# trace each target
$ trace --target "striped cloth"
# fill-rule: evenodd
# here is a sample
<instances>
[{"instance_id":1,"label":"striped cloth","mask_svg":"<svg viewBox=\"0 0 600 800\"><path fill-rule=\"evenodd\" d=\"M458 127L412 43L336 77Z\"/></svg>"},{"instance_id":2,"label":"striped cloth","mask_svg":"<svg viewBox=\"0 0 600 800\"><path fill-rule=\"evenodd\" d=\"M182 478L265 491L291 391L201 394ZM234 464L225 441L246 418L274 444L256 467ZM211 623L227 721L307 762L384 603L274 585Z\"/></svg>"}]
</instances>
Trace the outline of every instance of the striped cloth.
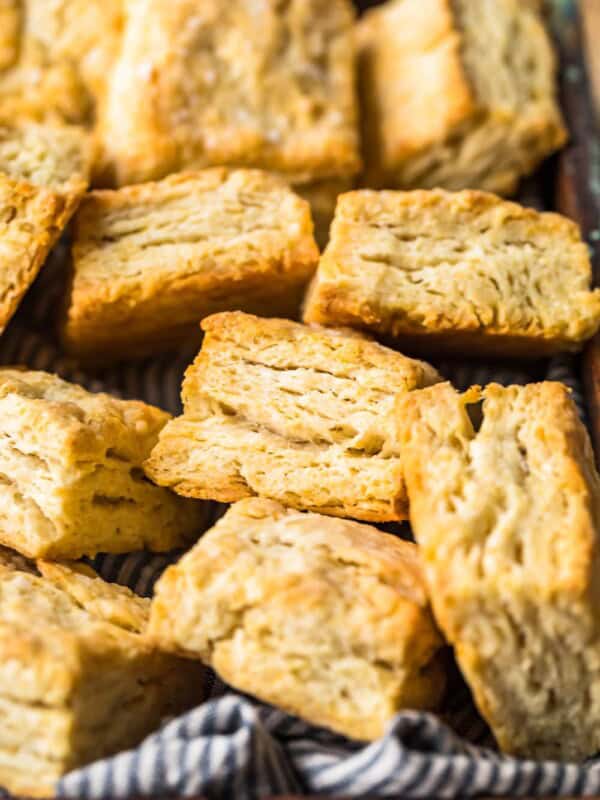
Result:
<instances>
[{"instance_id":1,"label":"striped cloth","mask_svg":"<svg viewBox=\"0 0 600 800\"><path fill-rule=\"evenodd\" d=\"M206 703L167 724L135 749L98 762L65 776L58 785L57 796L76 799L188 796L200 794L208 798L246 800L284 793L382 797L463 797L477 794L527 796L600 794L600 762L582 766L520 761L502 757L494 751L490 733L476 712L466 688L457 676L441 718L418 712L400 713L391 723L385 737L367 746L338 737L231 691L206 670ZM28 294L20 310L0 341L0 364L24 364L31 368L51 370L94 391L104 390L123 397L142 399L176 413L180 411L179 392L183 372L195 353L191 352L113 368L96 374L84 372L62 354L53 335L55 310L61 306L64 255L59 248ZM461 390L474 383L485 384L493 380L506 384L552 379L568 384L585 420L576 358L562 357L549 362L538 362L528 365L443 362L435 366ZM105 579L127 585L148 597L158 576L180 553L154 556L142 552L121 556L102 555L90 561ZM384 528L402 536L411 535L407 525L389 525ZM224 509L214 504L215 519Z\"/></svg>"}]
</instances>

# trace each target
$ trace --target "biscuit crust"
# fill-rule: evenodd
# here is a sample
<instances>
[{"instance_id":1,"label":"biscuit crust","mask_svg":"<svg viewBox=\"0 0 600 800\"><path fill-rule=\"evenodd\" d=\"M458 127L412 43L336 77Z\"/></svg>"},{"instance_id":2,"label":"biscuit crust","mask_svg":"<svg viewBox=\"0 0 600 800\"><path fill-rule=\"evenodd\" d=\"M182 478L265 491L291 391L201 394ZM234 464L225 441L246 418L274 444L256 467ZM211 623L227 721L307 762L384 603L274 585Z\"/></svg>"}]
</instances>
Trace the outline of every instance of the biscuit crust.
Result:
<instances>
[{"instance_id":1,"label":"biscuit crust","mask_svg":"<svg viewBox=\"0 0 600 800\"><path fill-rule=\"evenodd\" d=\"M92 139L81 127L64 125L51 125L32 122L25 122L15 125L0 125L0 173L17 180L26 181L34 185L46 187L66 196L68 204L75 205L88 187L95 155L95 149Z\"/></svg>"},{"instance_id":2,"label":"biscuit crust","mask_svg":"<svg viewBox=\"0 0 600 800\"><path fill-rule=\"evenodd\" d=\"M474 388L461 395L446 383L412 394L410 403L398 397L398 420L413 531L419 544L435 617L451 645L478 706L503 750L527 758L581 760L599 750L598 715L600 711L594 692L600 667L599 556L600 484L588 436L566 387L555 382L522 386Z\"/></svg>"},{"instance_id":3,"label":"biscuit crust","mask_svg":"<svg viewBox=\"0 0 600 800\"><path fill-rule=\"evenodd\" d=\"M163 717L183 711L202 699L202 673L195 664L158 651L146 638L150 600L136 597L125 588L103 582L93 571L59 564L38 564L40 572L23 569L3 559L0 568L0 706L4 722L0 736L0 784L14 796L53 797L57 778L74 768L132 746L157 727Z\"/></svg>"},{"instance_id":4,"label":"biscuit crust","mask_svg":"<svg viewBox=\"0 0 600 800\"><path fill-rule=\"evenodd\" d=\"M91 142L81 129L69 126L51 126L32 123L24 123L17 126L0 126L0 333L4 330L70 219L88 185L94 152Z\"/></svg>"},{"instance_id":5,"label":"biscuit crust","mask_svg":"<svg viewBox=\"0 0 600 800\"><path fill-rule=\"evenodd\" d=\"M440 351L528 357L578 350L600 327L600 290L590 290L592 276L589 253L576 224L555 213L540 213L476 190L450 193L441 190L404 192L362 190L340 196L328 246L323 254L305 305L304 321L332 325L348 325L399 338L400 342L427 352Z\"/></svg>"},{"instance_id":6,"label":"biscuit crust","mask_svg":"<svg viewBox=\"0 0 600 800\"><path fill-rule=\"evenodd\" d=\"M186 501L150 483L143 475L141 465L158 439L158 433L170 417L165 412L140 402L119 400L104 394L93 394L80 387L43 372L2 369L0 373L0 542L29 557L73 558L105 552L121 553L145 548L164 552L193 540L202 530L205 512L203 504Z\"/></svg>"},{"instance_id":7,"label":"biscuit crust","mask_svg":"<svg viewBox=\"0 0 600 800\"><path fill-rule=\"evenodd\" d=\"M124 19L124 0L3 0L0 4L0 121L12 123L16 120L30 120L77 123L89 122L93 117L95 104L103 95L105 81L119 50Z\"/></svg>"},{"instance_id":8,"label":"biscuit crust","mask_svg":"<svg viewBox=\"0 0 600 800\"><path fill-rule=\"evenodd\" d=\"M144 467L151 479L185 496L231 502L255 495L270 497L293 507L370 521L399 520L407 515L401 463L391 416L395 392L408 392L439 380L437 372L430 366L383 347L354 332L312 328L286 320L262 319L236 311L212 316L202 323L205 334L202 350L186 374L182 392L184 414L167 425Z\"/></svg>"},{"instance_id":9,"label":"biscuit crust","mask_svg":"<svg viewBox=\"0 0 600 800\"><path fill-rule=\"evenodd\" d=\"M281 179L258 170L231 170L219 167L193 173L179 173L161 181L110 191L91 192L84 200L74 225L73 274L68 297L63 339L67 350L82 360L100 362L143 356L200 341L199 320L212 313L237 307L262 314L298 316L303 292L315 270L319 254L313 235L309 205L294 194Z\"/></svg>"},{"instance_id":10,"label":"biscuit crust","mask_svg":"<svg viewBox=\"0 0 600 800\"><path fill-rule=\"evenodd\" d=\"M430 617L416 545L356 522L297 512L265 499L250 499L236 503L177 565L169 567L157 583L148 635L162 647L209 663L228 683L302 717L353 738L369 740L382 735L389 720L401 708L435 708L444 691L444 672L437 654L443 643Z\"/></svg>"},{"instance_id":11,"label":"biscuit crust","mask_svg":"<svg viewBox=\"0 0 600 800\"><path fill-rule=\"evenodd\" d=\"M76 203L73 194L63 195L45 187L33 185L27 182L13 179L0 172L0 334L14 314L27 290L34 280L47 258L49 251L58 239L73 213Z\"/></svg>"},{"instance_id":12,"label":"biscuit crust","mask_svg":"<svg viewBox=\"0 0 600 800\"><path fill-rule=\"evenodd\" d=\"M531 173L544 158L565 143L566 133L556 99L554 54L542 22L532 4L516 0L392 0L369 11L358 24L359 59L364 145L366 166L365 185L386 188L477 188L502 194L514 193L521 176Z\"/></svg>"},{"instance_id":13,"label":"biscuit crust","mask_svg":"<svg viewBox=\"0 0 600 800\"><path fill-rule=\"evenodd\" d=\"M273 0L252 7L244 0L206 0L200 5L194 0L142 0L131 7L122 50L111 76L106 106L100 116L100 133L105 153L107 175L118 185L155 180L175 171L221 165L257 167L284 174L295 181L355 174L359 168L357 114L354 84L353 11L348 0L293 0L283 5Z\"/></svg>"}]
</instances>

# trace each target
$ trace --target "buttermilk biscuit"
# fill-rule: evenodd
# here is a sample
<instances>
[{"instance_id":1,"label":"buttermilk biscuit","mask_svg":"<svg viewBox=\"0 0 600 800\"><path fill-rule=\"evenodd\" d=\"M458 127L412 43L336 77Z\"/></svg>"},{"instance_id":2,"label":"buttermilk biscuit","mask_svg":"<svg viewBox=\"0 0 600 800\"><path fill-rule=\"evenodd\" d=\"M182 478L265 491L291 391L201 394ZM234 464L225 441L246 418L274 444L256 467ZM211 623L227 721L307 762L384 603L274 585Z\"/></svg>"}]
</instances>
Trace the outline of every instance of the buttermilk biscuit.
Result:
<instances>
[{"instance_id":1,"label":"buttermilk biscuit","mask_svg":"<svg viewBox=\"0 0 600 800\"><path fill-rule=\"evenodd\" d=\"M398 397L398 420L413 529L420 547L436 620L456 651L458 663L473 692L477 704L504 751L530 758L584 759L600 750L600 702L597 689L600 672L600 547L597 528L600 517L600 485L588 437L566 387L554 382L504 388L491 383L483 392L477 387L460 396L448 383L412 394L410 403Z\"/></svg>"},{"instance_id":2,"label":"buttermilk biscuit","mask_svg":"<svg viewBox=\"0 0 600 800\"><path fill-rule=\"evenodd\" d=\"M201 701L202 671L188 661L159 652L145 637L150 601L134 596L129 590L102 581L92 570L55 564L38 564L40 574L3 561L0 567L0 707L3 723L0 730L0 784L14 796L53 797L57 779L72 769L137 744L146 735L156 729L165 715L175 714Z\"/></svg>"},{"instance_id":3,"label":"buttermilk biscuit","mask_svg":"<svg viewBox=\"0 0 600 800\"><path fill-rule=\"evenodd\" d=\"M88 187L94 154L94 150L91 139L80 127L61 125L50 125L25 122L17 125L0 125L0 172L16 180L22 180L38 186L43 186L67 196L70 202L75 204Z\"/></svg>"},{"instance_id":4,"label":"buttermilk biscuit","mask_svg":"<svg viewBox=\"0 0 600 800\"><path fill-rule=\"evenodd\" d=\"M443 694L445 679L439 652L442 642L430 614L416 545L359 523L290 510L277 503L260 498L238 502L176 565L168 568L157 584L147 634L163 648L204 661L232 686L350 737L366 740L380 737L394 714L401 708L435 708Z\"/></svg>"},{"instance_id":5,"label":"buttermilk biscuit","mask_svg":"<svg viewBox=\"0 0 600 800\"><path fill-rule=\"evenodd\" d=\"M124 401L102 394L94 394L47 373L2 369L0 373L0 541L29 557L72 558L104 552L120 553L145 548L163 552L192 540L201 532L204 513L204 505L181 499L147 481L140 467L157 441L159 432L170 417L165 412L137 401Z\"/></svg>"},{"instance_id":6,"label":"buttermilk biscuit","mask_svg":"<svg viewBox=\"0 0 600 800\"><path fill-rule=\"evenodd\" d=\"M85 198L76 219L72 255L73 273L64 326L64 342L68 351L85 360L106 361L148 355L200 339L199 320L212 312L237 308L258 313L298 316L305 287L316 268L319 253L312 234L312 224L308 204L295 195L282 180L260 170L215 168L195 173L178 173L160 182L91 193Z\"/></svg>"},{"instance_id":7,"label":"buttermilk biscuit","mask_svg":"<svg viewBox=\"0 0 600 800\"><path fill-rule=\"evenodd\" d=\"M289 179L304 180L354 174L359 167L356 99L354 86L353 11L349 0L267 0L258 4L242 0L203 0L143 0L131 5L122 50L110 78L106 106L100 116L100 134L111 179L119 185L161 178L172 172L221 164L258 167L285 174Z\"/></svg>"},{"instance_id":8,"label":"buttermilk biscuit","mask_svg":"<svg viewBox=\"0 0 600 800\"><path fill-rule=\"evenodd\" d=\"M0 126L0 334L14 314L22 298L42 267L51 248L59 237L77 206L88 184L94 151L87 136L79 128L64 126L54 127L32 123L25 123L18 126Z\"/></svg>"},{"instance_id":9,"label":"buttermilk biscuit","mask_svg":"<svg viewBox=\"0 0 600 800\"><path fill-rule=\"evenodd\" d=\"M359 55L366 185L394 188L478 188L503 194L514 192L521 176L531 173L544 158L565 143L566 136L556 98L554 53L540 18L532 4L517 0L393 0L367 13L358 26Z\"/></svg>"},{"instance_id":10,"label":"buttermilk biscuit","mask_svg":"<svg viewBox=\"0 0 600 800\"><path fill-rule=\"evenodd\" d=\"M406 344L421 349L529 357L577 350L600 326L600 290L589 291L592 277L588 251L576 224L554 213L540 213L480 192L447 193L443 191L379 192L365 190L342 195L338 200L329 244L323 255L305 306L304 321L332 325L349 325L400 338Z\"/></svg>"},{"instance_id":11,"label":"buttermilk biscuit","mask_svg":"<svg viewBox=\"0 0 600 800\"><path fill-rule=\"evenodd\" d=\"M124 0L0 0L0 119L4 121L19 119L58 120L81 123L91 117L96 99L102 95L106 77L118 52L122 33Z\"/></svg>"},{"instance_id":12,"label":"buttermilk biscuit","mask_svg":"<svg viewBox=\"0 0 600 800\"><path fill-rule=\"evenodd\" d=\"M400 520L406 517L405 492L393 421L393 395L431 384L440 378L429 365L407 358L351 332L311 328L285 320L259 318L234 311L210 317L203 322L205 336L201 352L187 372L182 391L184 414L167 425L144 468L152 480L185 496L231 502L255 495L270 497L293 507L370 521Z\"/></svg>"}]
</instances>

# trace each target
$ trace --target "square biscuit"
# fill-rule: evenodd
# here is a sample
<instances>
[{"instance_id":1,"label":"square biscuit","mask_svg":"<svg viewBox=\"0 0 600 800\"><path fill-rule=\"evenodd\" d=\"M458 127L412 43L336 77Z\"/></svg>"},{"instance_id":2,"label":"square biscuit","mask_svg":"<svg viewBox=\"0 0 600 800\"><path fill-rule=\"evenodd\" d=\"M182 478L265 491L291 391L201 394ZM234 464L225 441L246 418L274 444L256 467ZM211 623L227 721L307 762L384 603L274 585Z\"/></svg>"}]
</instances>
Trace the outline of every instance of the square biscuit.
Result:
<instances>
[{"instance_id":1,"label":"square biscuit","mask_svg":"<svg viewBox=\"0 0 600 800\"><path fill-rule=\"evenodd\" d=\"M358 24L359 72L361 90L365 171L365 186L404 189L440 187L453 190L475 188L505 194L515 192L520 178L534 171L542 160L565 143L566 133L556 99L555 60L553 50L542 22L532 3L521 0L392 0L368 12Z\"/></svg>"},{"instance_id":2,"label":"square biscuit","mask_svg":"<svg viewBox=\"0 0 600 800\"><path fill-rule=\"evenodd\" d=\"M157 182L88 194L74 222L73 271L62 338L68 351L81 359L98 362L150 355L200 340L199 320L214 312L238 308L266 315L298 316L305 287L315 270L319 253L313 235L309 205L294 194L280 178L258 170L232 170L220 167L193 173L180 173Z\"/></svg>"},{"instance_id":3,"label":"square biscuit","mask_svg":"<svg viewBox=\"0 0 600 800\"><path fill-rule=\"evenodd\" d=\"M103 95L105 81L119 50L124 20L124 0L0 0L0 118L3 122L19 120L57 121L81 123L92 120L96 101Z\"/></svg>"},{"instance_id":4,"label":"square biscuit","mask_svg":"<svg viewBox=\"0 0 600 800\"><path fill-rule=\"evenodd\" d=\"M346 0L292 0L284 4L269 0L258 5L239 0L224 3L219 0L144 0L131 4L122 49L110 78L106 101L100 113L99 130L106 163L106 178L118 186L158 179L177 171L219 165L258 167L283 174L290 180L303 181L356 174L360 166L355 89L352 4Z\"/></svg>"},{"instance_id":5,"label":"square biscuit","mask_svg":"<svg viewBox=\"0 0 600 800\"><path fill-rule=\"evenodd\" d=\"M137 597L123 587L103 582L91 569L55 564L38 564L39 572L3 562L0 566L0 707L3 723L0 733L0 785L14 796L55 797L57 779L72 769L133 746L158 727L163 717L184 711L201 700L203 682L201 669L191 662L160 652L146 637L150 600Z\"/></svg>"},{"instance_id":6,"label":"square biscuit","mask_svg":"<svg viewBox=\"0 0 600 800\"><path fill-rule=\"evenodd\" d=\"M362 190L339 197L330 238L305 304L304 321L336 326L349 325L399 339L400 343L423 352L471 353L502 356L535 357L565 351L577 351L600 327L600 290L590 291L592 276L588 250L577 225L558 214L537 212L487 193L472 191L449 193L441 190L404 192Z\"/></svg>"},{"instance_id":7,"label":"square biscuit","mask_svg":"<svg viewBox=\"0 0 600 800\"><path fill-rule=\"evenodd\" d=\"M600 667L600 544L598 526L600 515L600 483L587 434L566 386L551 382L507 387L491 384L482 392L478 386L461 395L445 383L412 394L410 404L399 396L397 416L410 504L410 521L421 552L435 618L450 643L479 708L504 752L535 759L582 760L600 750L600 701L597 690Z\"/></svg>"},{"instance_id":8,"label":"square biscuit","mask_svg":"<svg viewBox=\"0 0 600 800\"><path fill-rule=\"evenodd\" d=\"M24 123L16 126L0 125L0 334L9 322L75 210L88 185L94 154L94 150L90 140L81 129L69 126L51 126L32 123Z\"/></svg>"},{"instance_id":9,"label":"square biscuit","mask_svg":"<svg viewBox=\"0 0 600 800\"><path fill-rule=\"evenodd\" d=\"M151 483L144 476L140 466L157 441L159 432L170 417L167 413L141 402L120 400L104 394L94 394L47 373L0 368L0 542L29 557L73 558L105 552L120 553L143 549L166 551L194 540L201 531L205 512L203 504L186 501Z\"/></svg>"},{"instance_id":10,"label":"square biscuit","mask_svg":"<svg viewBox=\"0 0 600 800\"><path fill-rule=\"evenodd\" d=\"M360 523L291 510L275 502L254 498L236 503L176 565L168 568L156 585L147 635L164 649L203 660L229 684L301 717L350 737L365 740L379 738L396 712L404 708L436 708L446 685L440 652L443 642L431 618L416 545Z\"/></svg>"},{"instance_id":11,"label":"square biscuit","mask_svg":"<svg viewBox=\"0 0 600 800\"><path fill-rule=\"evenodd\" d=\"M146 473L156 482L186 496L232 502L255 495L269 497L296 508L370 521L400 520L406 517L406 499L393 419L394 395L434 383L440 378L432 367L383 347L354 332L313 328L286 320L257 318L237 311L213 316L203 321L204 338L202 350L186 374L182 392L184 415L167 424L145 465Z\"/></svg>"}]
</instances>

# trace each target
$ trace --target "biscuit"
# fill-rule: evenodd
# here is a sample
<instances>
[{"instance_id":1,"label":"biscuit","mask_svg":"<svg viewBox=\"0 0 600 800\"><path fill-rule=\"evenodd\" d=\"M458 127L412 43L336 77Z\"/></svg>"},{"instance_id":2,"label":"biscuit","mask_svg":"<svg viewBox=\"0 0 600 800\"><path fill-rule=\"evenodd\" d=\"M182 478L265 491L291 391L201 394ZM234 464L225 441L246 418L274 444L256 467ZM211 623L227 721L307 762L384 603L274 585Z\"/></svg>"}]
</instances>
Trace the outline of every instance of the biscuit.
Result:
<instances>
[{"instance_id":1,"label":"biscuit","mask_svg":"<svg viewBox=\"0 0 600 800\"><path fill-rule=\"evenodd\" d=\"M0 120L5 122L26 119L80 123L91 120L96 100L103 95L105 80L120 49L124 12L124 0L0 0Z\"/></svg>"},{"instance_id":2,"label":"biscuit","mask_svg":"<svg viewBox=\"0 0 600 800\"><path fill-rule=\"evenodd\" d=\"M67 305L63 339L67 350L83 360L106 361L149 355L200 339L199 320L213 312L238 308L262 314L298 316L303 292L315 270L319 253L312 235L312 223L307 203L294 195L283 181L262 171L214 168L195 173L178 173L159 182L88 194L74 223L73 274Z\"/></svg>"},{"instance_id":3,"label":"biscuit","mask_svg":"<svg viewBox=\"0 0 600 800\"><path fill-rule=\"evenodd\" d=\"M159 179L172 172L218 165L258 167L283 174L295 182L351 175L359 170L357 111L354 82L353 13L349 0L291 0L285 3L267 2L249 5L247 0L204 0L142 0L131 6L120 57L111 73L105 106L100 113L99 132L106 162L107 179L118 185Z\"/></svg>"},{"instance_id":4,"label":"biscuit","mask_svg":"<svg viewBox=\"0 0 600 800\"><path fill-rule=\"evenodd\" d=\"M170 417L166 412L140 402L120 400L103 394L92 394L80 387L43 372L0 369L0 542L29 557L72 558L104 552L121 553L145 548L157 551L166 551L194 540L201 531L205 513L204 505L184 500L150 483L143 475L141 465L158 439L158 433Z\"/></svg>"},{"instance_id":5,"label":"biscuit","mask_svg":"<svg viewBox=\"0 0 600 800\"><path fill-rule=\"evenodd\" d=\"M566 133L556 99L555 60L550 42L536 9L522 0L393 0L368 12L358 24L359 70L361 91L365 169L365 185L384 188L476 188L504 194L515 192L520 178L534 171L542 160L565 143Z\"/></svg>"},{"instance_id":6,"label":"biscuit","mask_svg":"<svg viewBox=\"0 0 600 800\"><path fill-rule=\"evenodd\" d=\"M93 149L89 139L79 128L65 126L55 127L26 122L18 126L0 126L0 333L4 330L45 261L50 250L62 233L87 187L93 158Z\"/></svg>"},{"instance_id":7,"label":"biscuit","mask_svg":"<svg viewBox=\"0 0 600 800\"><path fill-rule=\"evenodd\" d=\"M589 440L567 388L555 382L506 387L492 384L482 391L477 386L461 396L447 383L413 393L410 402L398 397L398 420L413 531L420 547L435 617L455 652L459 665L502 750L527 758L580 760L600 750L600 705L595 691L600 673L600 546L597 527L600 509L600 485Z\"/></svg>"},{"instance_id":8,"label":"biscuit","mask_svg":"<svg viewBox=\"0 0 600 800\"><path fill-rule=\"evenodd\" d=\"M76 204L88 186L94 158L94 149L91 138L80 127L63 125L48 125L28 122L15 125L0 125L0 173L17 180L26 181L37 186L43 186L67 196L69 203Z\"/></svg>"},{"instance_id":9,"label":"biscuit","mask_svg":"<svg viewBox=\"0 0 600 800\"><path fill-rule=\"evenodd\" d=\"M53 580L3 563L0 567L0 705L3 722L0 733L0 784L14 796L53 797L57 779L73 768L133 746L158 727L164 716L178 713L200 701L203 682L201 669L193 663L158 651L145 636L150 602L114 584L106 584L89 569L87 574L60 564L39 564L43 576L48 570ZM72 581L77 587L76 593L68 590Z\"/></svg>"},{"instance_id":10,"label":"biscuit","mask_svg":"<svg viewBox=\"0 0 600 800\"><path fill-rule=\"evenodd\" d=\"M255 498L238 502L176 565L168 568L156 585L147 635L163 648L204 661L233 687L354 739L378 739L395 713L402 708L435 708L444 692L445 676L439 653L443 643L431 618L416 545L363 524L290 510L275 502Z\"/></svg>"},{"instance_id":11,"label":"biscuit","mask_svg":"<svg viewBox=\"0 0 600 800\"><path fill-rule=\"evenodd\" d=\"M600 324L600 290L590 291L592 275L588 251L576 224L556 214L538 212L475 190L448 194L444 191L380 192L365 190L342 195L338 201L329 244L324 252L306 302L304 321L337 326L349 325L398 338L403 345L426 352L445 352L531 357L576 350L597 331Z\"/></svg>"},{"instance_id":12,"label":"biscuit","mask_svg":"<svg viewBox=\"0 0 600 800\"><path fill-rule=\"evenodd\" d=\"M205 334L202 350L186 374L182 392L184 414L167 425L144 468L152 480L185 496L232 502L254 495L266 496L296 508L371 521L398 520L407 516L400 456L393 421L393 395L434 383L440 377L432 367L383 347L353 332L312 328L285 320L259 318L237 312L214 315L203 322Z\"/></svg>"}]
</instances>

